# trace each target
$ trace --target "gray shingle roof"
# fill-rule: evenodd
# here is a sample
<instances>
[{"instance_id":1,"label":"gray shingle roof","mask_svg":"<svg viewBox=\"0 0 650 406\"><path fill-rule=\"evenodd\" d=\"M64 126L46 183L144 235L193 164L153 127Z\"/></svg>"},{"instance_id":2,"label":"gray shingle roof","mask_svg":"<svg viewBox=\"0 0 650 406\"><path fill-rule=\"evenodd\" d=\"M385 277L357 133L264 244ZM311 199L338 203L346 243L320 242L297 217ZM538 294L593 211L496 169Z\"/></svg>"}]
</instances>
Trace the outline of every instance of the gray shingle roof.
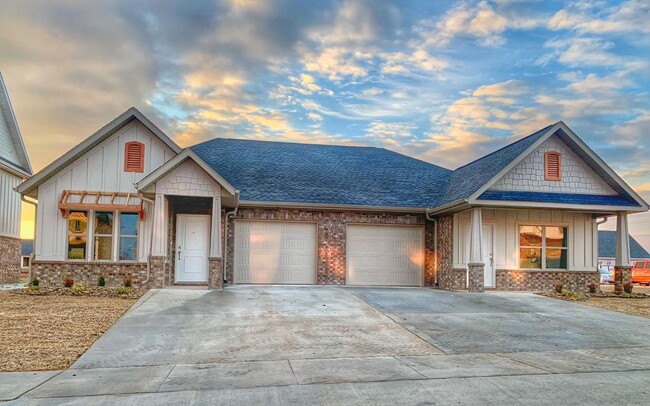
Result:
<instances>
[{"instance_id":1,"label":"gray shingle roof","mask_svg":"<svg viewBox=\"0 0 650 406\"><path fill-rule=\"evenodd\" d=\"M246 201L285 202L411 208L430 208L445 186L450 170L381 148L322 145L217 138L191 147L193 151L240 191L240 199Z\"/></svg>"},{"instance_id":2,"label":"gray shingle roof","mask_svg":"<svg viewBox=\"0 0 650 406\"><path fill-rule=\"evenodd\" d=\"M552 125L546 127L532 134L457 169L453 173L448 180L448 183L445 194L441 196L436 205L439 206L459 200L468 198L489 181L539 139Z\"/></svg>"},{"instance_id":3,"label":"gray shingle roof","mask_svg":"<svg viewBox=\"0 0 650 406\"><path fill-rule=\"evenodd\" d=\"M616 254L616 231L605 231L599 230L598 235L599 240L598 253L598 258L615 258ZM650 254L630 235L630 250L631 258L636 259L643 259L650 258Z\"/></svg>"}]
</instances>

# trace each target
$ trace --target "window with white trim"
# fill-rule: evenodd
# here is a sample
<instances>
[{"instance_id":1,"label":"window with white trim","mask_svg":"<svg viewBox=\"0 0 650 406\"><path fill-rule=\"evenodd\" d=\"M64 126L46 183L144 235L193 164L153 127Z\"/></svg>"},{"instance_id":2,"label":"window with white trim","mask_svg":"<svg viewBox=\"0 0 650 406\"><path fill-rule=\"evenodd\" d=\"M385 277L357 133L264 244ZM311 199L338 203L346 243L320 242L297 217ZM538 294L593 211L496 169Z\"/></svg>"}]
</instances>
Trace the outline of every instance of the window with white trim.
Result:
<instances>
[{"instance_id":1,"label":"window with white trim","mask_svg":"<svg viewBox=\"0 0 650 406\"><path fill-rule=\"evenodd\" d=\"M568 228L561 226L523 225L519 227L520 238L519 257L519 267L523 269L568 269Z\"/></svg>"},{"instance_id":2,"label":"window with white trim","mask_svg":"<svg viewBox=\"0 0 650 406\"><path fill-rule=\"evenodd\" d=\"M138 231L139 213L120 213L119 234L119 261L137 261Z\"/></svg>"},{"instance_id":3,"label":"window with white trim","mask_svg":"<svg viewBox=\"0 0 650 406\"><path fill-rule=\"evenodd\" d=\"M88 224L88 211L70 211L68 214L68 230L67 234L68 240L67 255L67 259L72 260L87 260Z\"/></svg>"},{"instance_id":4,"label":"window with white trim","mask_svg":"<svg viewBox=\"0 0 650 406\"><path fill-rule=\"evenodd\" d=\"M98 211L94 213L94 240L93 253L94 260L101 261L110 261L113 257L113 233L114 229L113 224L114 212Z\"/></svg>"}]
</instances>

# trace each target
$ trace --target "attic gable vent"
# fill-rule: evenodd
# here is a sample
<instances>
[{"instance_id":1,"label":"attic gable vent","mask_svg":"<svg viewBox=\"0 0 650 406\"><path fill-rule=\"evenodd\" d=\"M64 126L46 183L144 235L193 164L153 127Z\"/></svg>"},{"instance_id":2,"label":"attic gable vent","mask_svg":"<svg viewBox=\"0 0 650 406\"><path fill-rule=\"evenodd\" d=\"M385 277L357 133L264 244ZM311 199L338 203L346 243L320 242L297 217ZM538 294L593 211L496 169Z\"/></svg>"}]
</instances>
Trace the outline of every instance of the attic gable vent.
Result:
<instances>
[{"instance_id":1,"label":"attic gable vent","mask_svg":"<svg viewBox=\"0 0 650 406\"><path fill-rule=\"evenodd\" d=\"M130 142L125 145L125 149L124 172L135 172L142 173L144 170L144 144L137 142Z\"/></svg>"},{"instance_id":2,"label":"attic gable vent","mask_svg":"<svg viewBox=\"0 0 650 406\"><path fill-rule=\"evenodd\" d=\"M561 181L561 154L557 152L547 152L545 155L545 181Z\"/></svg>"}]
</instances>

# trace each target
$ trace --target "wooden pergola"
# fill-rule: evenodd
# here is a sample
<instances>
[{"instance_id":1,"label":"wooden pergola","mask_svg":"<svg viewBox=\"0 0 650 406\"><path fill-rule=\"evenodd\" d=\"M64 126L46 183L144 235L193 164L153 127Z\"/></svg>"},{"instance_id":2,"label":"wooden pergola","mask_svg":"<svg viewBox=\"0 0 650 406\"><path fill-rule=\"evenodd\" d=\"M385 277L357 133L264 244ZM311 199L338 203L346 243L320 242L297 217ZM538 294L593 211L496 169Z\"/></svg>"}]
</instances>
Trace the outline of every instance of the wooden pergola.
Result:
<instances>
[{"instance_id":1,"label":"wooden pergola","mask_svg":"<svg viewBox=\"0 0 650 406\"><path fill-rule=\"evenodd\" d=\"M144 213L143 200L138 196L132 193L114 192L80 191L64 190L59 201L58 206L62 216L65 217L67 212L73 210L117 211L124 212L135 212L139 213L140 220L144 220Z\"/></svg>"}]
</instances>

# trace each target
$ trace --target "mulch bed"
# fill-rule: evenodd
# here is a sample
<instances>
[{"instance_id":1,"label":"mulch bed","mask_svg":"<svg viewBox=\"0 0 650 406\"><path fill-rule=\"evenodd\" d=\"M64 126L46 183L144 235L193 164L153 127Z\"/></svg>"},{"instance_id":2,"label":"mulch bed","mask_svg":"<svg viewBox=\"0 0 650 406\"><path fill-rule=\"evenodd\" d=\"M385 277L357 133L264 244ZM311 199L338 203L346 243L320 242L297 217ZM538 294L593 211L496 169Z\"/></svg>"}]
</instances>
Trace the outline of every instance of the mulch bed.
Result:
<instances>
[{"instance_id":1,"label":"mulch bed","mask_svg":"<svg viewBox=\"0 0 650 406\"><path fill-rule=\"evenodd\" d=\"M568 301L580 302L584 304L605 309L648 318L650 318L650 294L642 292L633 292L628 295L623 295L613 292L604 292L590 293L572 292L565 294L553 292L538 292L537 294L543 296Z\"/></svg>"},{"instance_id":2,"label":"mulch bed","mask_svg":"<svg viewBox=\"0 0 650 406\"><path fill-rule=\"evenodd\" d=\"M95 288L81 295L73 295L70 288L41 288L36 292L31 292L26 289L0 292L0 371L9 372L65 369L73 363L136 302L146 289L131 289L129 295L120 295L115 288Z\"/></svg>"}]
</instances>

